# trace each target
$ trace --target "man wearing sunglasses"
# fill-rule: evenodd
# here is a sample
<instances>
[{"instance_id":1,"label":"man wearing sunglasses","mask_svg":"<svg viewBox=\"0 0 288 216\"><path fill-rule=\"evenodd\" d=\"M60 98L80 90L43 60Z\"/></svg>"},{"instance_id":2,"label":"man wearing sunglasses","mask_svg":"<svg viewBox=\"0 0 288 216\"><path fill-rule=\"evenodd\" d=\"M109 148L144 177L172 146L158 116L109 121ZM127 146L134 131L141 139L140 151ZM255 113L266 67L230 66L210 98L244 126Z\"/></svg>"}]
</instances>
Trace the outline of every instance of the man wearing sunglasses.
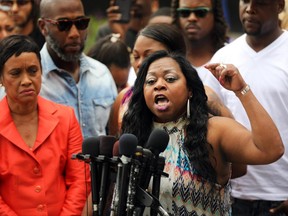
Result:
<instances>
[{"instance_id":1,"label":"man wearing sunglasses","mask_svg":"<svg viewBox=\"0 0 288 216\"><path fill-rule=\"evenodd\" d=\"M215 111L220 110L223 105L224 98L218 81L204 66L209 62L216 51L224 46L228 42L228 38L226 34L227 30L227 25L224 16L221 0L171 0L172 16L172 23L179 27L183 32L186 38L188 47L187 50L187 57L190 62L196 69L204 85L210 87L211 90L207 93L213 102L211 105ZM236 164L232 164L232 178L236 178L245 174L246 172L246 165ZM234 116L226 116L231 118ZM221 115L220 111L218 115Z\"/></svg>"},{"instance_id":2,"label":"man wearing sunglasses","mask_svg":"<svg viewBox=\"0 0 288 216\"><path fill-rule=\"evenodd\" d=\"M187 50L187 57L193 66L197 69L198 73L204 84L212 88L218 95L223 100L218 82L209 71L202 67L209 62L215 52L220 48L224 46L227 41L226 30L227 32L227 25L224 18L221 0L172 0L171 3L173 23L177 25L183 32L187 40L188 49Z\"/></svg>"},{"instance_id":3,"label":"man wearing sunglasses","mask_svg":"<svg viewBox=\"0 0 288 216\"><path fill-rule=\"evenodd\" d=\"M87 30L90 19L84 13L84 9L81 0L41 0L40 7L40 18L38 22L39 27L46 40L41 52L42 64L43 70L41 95L55 102L68 105L73 107L81 127L84 138L106 134L106 127L108 120L111 106L113 103L117 94L116 86L109 70L101 63L87 56L83 53L84 45L87 35Z\"/></svg>"}]
</instances>

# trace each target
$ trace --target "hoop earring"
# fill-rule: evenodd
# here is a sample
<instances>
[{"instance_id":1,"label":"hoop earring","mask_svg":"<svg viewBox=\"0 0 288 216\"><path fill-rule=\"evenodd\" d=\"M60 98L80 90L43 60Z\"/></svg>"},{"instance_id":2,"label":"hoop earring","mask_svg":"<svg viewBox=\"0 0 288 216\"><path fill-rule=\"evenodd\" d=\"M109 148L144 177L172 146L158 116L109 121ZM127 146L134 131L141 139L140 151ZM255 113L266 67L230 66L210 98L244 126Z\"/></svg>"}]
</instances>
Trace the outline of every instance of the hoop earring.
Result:
<instances>
[{"instance_id":1,"label":"hoop earring","mask_svg":"<svg viewBox=\"0 0 288 216\"><path fill-rule=\"evenodd\" d=\"M190 98L192 97L189 97L187 101L187 112L186 112L188 120L190 117Z\"/></svg>"}]
</instances>

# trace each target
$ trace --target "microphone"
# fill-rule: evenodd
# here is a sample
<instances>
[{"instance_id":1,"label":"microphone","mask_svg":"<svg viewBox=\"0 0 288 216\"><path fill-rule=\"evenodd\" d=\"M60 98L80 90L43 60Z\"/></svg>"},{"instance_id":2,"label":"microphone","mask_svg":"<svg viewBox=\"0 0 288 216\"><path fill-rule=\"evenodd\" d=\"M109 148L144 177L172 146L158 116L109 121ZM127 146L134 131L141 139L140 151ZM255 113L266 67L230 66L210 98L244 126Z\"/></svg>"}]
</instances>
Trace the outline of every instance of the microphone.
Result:
<instances>
[{"instance_id":1,"label":"microphone","mask_svg":"<svg viewBox=\"0 0 288 216\"><path fill-rule=\"evenodd\" d=\"M86 155L82 153L78 153L76 154L72 154L71 160L72 158L73 160L76 159L83 161L87 163L91 162L90 161L90 156L88 155Z\"/></svg>"},{"instance_id":2,"label":"microphone","mask_svg":"<svg viewBox=\"0 0 288 216\"><path fill-rule=\"evenodd\" d=\"M163 175L167 177L169 176L168 174L163 172L163 171L165 164L165 158L161 156L160 155L157 161L156 170L156 171L153 176L152 193L157 199L159 199L160 189L161 176Z\"/></svg>"},{"instance_id":3,"label":"microphone","mask_svg":"<svg viewBox=\"0 0 288 216\"><path fill-rule=\"evenodd\" d=\"M128 190L127 201L127 216L132 216L134 211L135 205L135 200L136 192L140 175L141 169L142 160L143 156L143 149L141 146L137 146L136 149L136 151L133 157L132 162L131 168L129 176Z\"/></svg>"},{"instance_id":4,"label":"microphone","mask_svg":"<svg viewBox=\"0 0 288 216\"><path fill-rule=\"evenodd\" d=\"M145 146L145 148L149 150L149 151L153 153L150 155L151 154L147 151L146 151L150 158L149 162L149 166L150 165L143 181L144 181L142 187L145 191L148 188L152 175L155 171L156 164L160 153L164 151L166 148L169 141L169 136L164 130L158 129L154 129L151 133Z\"/></svg>"},{"instance_id":5,"label":"microphone","mask_svg":"<svg viewBox=\"0 0 288 216\"><path fill-rule=\"evenodd\" d=\"M101 181L99 195L99 208L98 206L99 211L99 215L103 215L104 210L106 201L107 193L106 193L109 188L110 184L109 185L110 179L109 180L110 174L110 166L113 149L114 144L116 140L117 139L113 136L99 136L100 141L99 150L99 155L97 158L97 162L98 160L101 164Z\"/></svg>"},{"instance_id":6,"label":"microphone","mask_svg":"<svg viewBox=\"0 0 288 216\"><path fill-rule=\"evenodd\" d=\"M118 215L126 215L126 210L125 210L127 198L128 178L128 172L129 174L132 158L130 158L134 155L138 142L138 140L136 136L132 134L124 134L120 137L119 142L119 152L121 156L120 159L122 163L123 168L122 166L121 175L119 189L120 189L119 196L119 201L117 211Z\"/></svg>"},{"instance_id":7,"label":"microphone","mask_svg":"<svg viewBox=\"0 0 288 216\"><path fill-rule=\"evenodd\" d=\"M161 179L161 175L166 173L162 172L164 168L165 164L165 158L163 157L159 157L159 154L165 150L168 144L169 140L169 136L167 132L161 129L154 129L151 133L148 139L146 147L148 149L153 153L154 157L151 164L151 169L153 174L152 195L157 199L159 199L160 183ZM152 207L150 212L151 216L155 216L157 215L157 211L159 212L159 208L156 212ZM146 180L146 186L148 187L150 180L151 176L151 172L150 172Z\"/></svg>"},{"instance_id":8,"label":"microphone","mask_svg":"<svg viewBox=\"0 0 288 216\"><path fill-rule=\"evenodd\" d=\"M165 163L165 157L159 157L160 152L163 152L166 148L169 140L169 136L164 130L158 129L154 129L151 133L145 146L143 149L142 165L139 177L139 183L136 192L136 207L133 215L143 215L145 207L150 207L157 210L158 213L163 214L162 209L162 207L159 202L158 198L151 194L146 191L148 189L152 175L153 177L154 185L152 189L155 194L159 193L157 188L159 182L159 189L160 185L161 174L165 174L162 171L164 167ZM161 173L159 170L162 168ZM159 173L159 178L157 177Z\"/></svg>"},{"instance_id":9,"label":"microphone","mask_svg":"<svg viewBox=\"0 0 288 216\"><path fill-rule=\"evenodd\" d=\"M89 137L84 140L82 146L82 153L90 158L90 163L89 161L90 167L91 182L92 202L92 212L93 216L98 216L99 192L99 189L100 181L98 177L99 176L98 169L96 162L96 157L97 157L99 153L99 149L100 141L99 137Z\"/></svg>"},{"instance_id":10,"label":"microphone","mask_svg":"<svg viewBox=\"0 0 288 216\"><path fill-rule=\"evenodd\" d=\"M156 128L156 129L153 130L150 135L147 142L146 148L151 150L151 151L156 157L160 156L158 155L165 150L168 144L169 140L169 136L167 132L161 129Z\"/></svg>"},{"instance_id":11,"label":"microphone","mask_svg":"<svg viewBox=\"0 0 288 216\"><path fill-rule=\"evenodd\" d=\"M113 148L113 159L112 157L113 162L117 163L117 168L116 183L114 184L114 188L113 193L110 210L110 216L113 216L118 215L117 212L118 203L119 199L120 185L120 179L122 171L122 163L119 162L119 140L117 140L114 145Z\"/></svg>"}]
</instances>

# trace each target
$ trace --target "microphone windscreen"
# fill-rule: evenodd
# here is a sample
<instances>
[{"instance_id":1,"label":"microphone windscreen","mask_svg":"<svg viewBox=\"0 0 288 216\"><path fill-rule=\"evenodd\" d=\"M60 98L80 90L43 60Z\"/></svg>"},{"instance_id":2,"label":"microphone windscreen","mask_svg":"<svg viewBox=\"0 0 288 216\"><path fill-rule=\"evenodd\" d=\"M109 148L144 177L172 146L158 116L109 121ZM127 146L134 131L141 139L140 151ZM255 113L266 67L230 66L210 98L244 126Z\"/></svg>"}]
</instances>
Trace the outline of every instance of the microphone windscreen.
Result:
<instances>
[{"instance_id":1,"label":"microphone windscreen","mask_svg":"<svg viewBox=\"0 0 288 216\"><path fill-rule=\"evenodd\" d=\"M99 151L99 155L103 155L108 157L112 157L113 153L113 147L116 140L116 137L112 136L108 135L110 136L99 136L100 142Z\"/></svg>"},{"instance_id":2,"label":"microphone windscreen","mask_svg":"<svg viewBox=\"0 0 288 216\"><path fill-rule=\"evenodd\" d=\"M119 151L120 155L130 156L134 155L135 152L137 147L138 141L137 137L135 135L126 133L128 134L122 134L119 140Z\"/></svg>"},{"instance_id":3,"label":"microphone windscreen","mask_svg":"<svg viewBox=\"0 0 288 216\"><path fill-rule=\"evenodd\" d=\"M159 153L163 152L166 148L168 144L169 140L169 136L167 132L161 129L157 128L151 132L151 133L148 139L147 143L145 147L148 149L150 149L153 154L155 155L159 155Z\"/></svg>"},{"instance_id":4,"label":"microphone windscreen","mask_svg":"<svg viewBox=\"0 0 288 216\"><path fill-rule=\"evenodd\" d=\"M114 143L113 150L113 156L119 156L119 140L118 140Z\"/></svg>"},{"instance_id":5,"label":"microphone windscreen","mask_svg":"<svg viewBox=\"0 0 288 216\"><path fill-rule=\"evenodd\" d=\"M84 140L82 146L82 153L85 154L89 154L91 156L97 157L99 155L99 151L100 139L97 137L89 137L85 139Z\"/></svg>"}]
</instances>

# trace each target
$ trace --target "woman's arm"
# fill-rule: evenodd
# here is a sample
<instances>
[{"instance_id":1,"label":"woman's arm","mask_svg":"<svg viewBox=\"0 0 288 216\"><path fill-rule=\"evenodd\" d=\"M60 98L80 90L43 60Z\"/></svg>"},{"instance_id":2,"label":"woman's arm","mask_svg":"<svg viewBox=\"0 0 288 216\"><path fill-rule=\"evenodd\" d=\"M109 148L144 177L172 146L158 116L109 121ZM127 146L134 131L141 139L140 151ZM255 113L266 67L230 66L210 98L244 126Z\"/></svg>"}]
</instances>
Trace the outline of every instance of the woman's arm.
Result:
<instances>
[{"instance_id":1,"label":"woman's arm","mask_svg":"<svg viewBox=\"0 0 288 216\"><path fill-rule=\"evenodd\" d=\"M245 82L236 67L230 64L223 66L220 64L216 63L214 64L210 64L206 66L219 81L223 87L234 92L242 104L248 116L251 126L251 132L241 125L241 124L229 119L224 119L222 123L222 128L220 139L221 147L228 161L249 164L266 164L274 162L282 156L284 152L284 147L278 129L270 116L259 102L249 87Z\"/></svg>"},{"instance_id":2,"label":"woman's arm","mask_svg":"<svg viewBox=\"0 0 288 216\"><path fill-rule=\"evenodd\" d=\"M67 191L66 192L66 196L62 209L60 216L72 215L81 215L81 213L85 204L87 197L90 192L90 179L89 166L81 161L71 159L72 154L78 153L82 151L82 136L80 127L72 109L71 108L70 113L71 118L69 119L70 123L69 134L67 148L67 158L65 174L65 179Z\"/></svg>"},{"instance_id":3,"label":"woman's arm","mask_svg":"<svg viewBox=\"0 0 288 216\"><path fill-rule=\"evenodd\" d=\"M209 108L213 113L215 115L226 117L234 119L234 117L231 112L223 103L220 98L210 87L206 86L204 86L206 94L208 98L208 101L207 101ZM232 171L231 178L237 178L242 176L246 174L247 172L247 166L246 164L242 164L232 163Z\"/></svg>"}]
</instances>

